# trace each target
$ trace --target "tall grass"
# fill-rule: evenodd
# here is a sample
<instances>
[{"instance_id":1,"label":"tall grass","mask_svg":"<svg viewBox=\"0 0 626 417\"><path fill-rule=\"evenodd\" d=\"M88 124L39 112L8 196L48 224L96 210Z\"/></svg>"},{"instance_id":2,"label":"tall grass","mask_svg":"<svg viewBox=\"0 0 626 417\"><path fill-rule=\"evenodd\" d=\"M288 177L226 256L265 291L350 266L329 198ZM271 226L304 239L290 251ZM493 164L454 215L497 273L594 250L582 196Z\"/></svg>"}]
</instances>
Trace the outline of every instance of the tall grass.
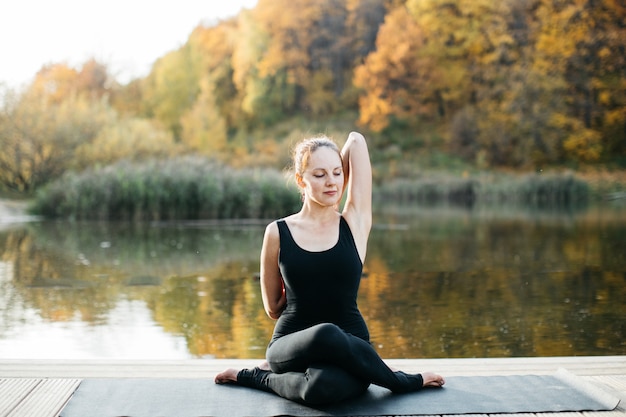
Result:
<instances>
[{"instance_id":1,"label":"tall grass","mask_svg":"<svg viewBox=\"0 0 626 417\"><path fill-rule=\"evenodd\" d=\"M32 212L51 218L114 220L141 220L275 218L297 211L300 205L299 192L291 187L279 171L268 169L255 169L237 170L200 157L180 157L172 159L139 163L121 162L104 168L90 170L80 173L69 173L40 191L34 200Z\"/></svg>"},{"instance_id":2,"label":"tall grass","mask_svg":"<svg viewBox=\"0 0 626 417\"><path fill-rule=\"evenodd\" d=\"M174 159L135 163L123 162L100 169L94 169L79 173L68 173L39 192L32 206L33 213L52 218L111 220L148 220L278 218L297 211L301 205L299 193L279 171L271 169L235 169L201 157L179 157ZM442 203L467 206L479 203L492 204L512 204L536 207L569 207L587 202L590 196L590 188L586 182L569 173L554 174L511 175L479 174L471 176L444 174L432 174L410 179L396 179L377 186L374 191L374 202L386 202L434 205Z\"/></svg>"},{"instance_id":3,"label":"tall grass","mask_svg":"<svg viewBox=\"0 0 626 417\"><path fill-rule=\"evenodd\" d=\"M447 174L431 175L410 179L398 179L377 187L375 194L375 201L390 201L431 205L439 204L472 205L477 203L486 204L510 204L537 207L567 207L586 203L590 195L590 187L586 182L568 173L555 173L551 174L505 175L486 174L471 176L455 176Z\"/></svg>"}]
</instances>

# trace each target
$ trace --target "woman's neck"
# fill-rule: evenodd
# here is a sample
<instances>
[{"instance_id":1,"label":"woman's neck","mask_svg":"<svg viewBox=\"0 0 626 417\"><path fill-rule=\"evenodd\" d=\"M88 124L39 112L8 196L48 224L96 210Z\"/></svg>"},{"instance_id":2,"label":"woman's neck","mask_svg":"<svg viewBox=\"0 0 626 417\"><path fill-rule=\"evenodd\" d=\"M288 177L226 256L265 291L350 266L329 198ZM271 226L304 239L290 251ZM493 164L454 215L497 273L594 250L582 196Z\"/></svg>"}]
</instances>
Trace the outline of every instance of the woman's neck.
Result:
<instances>
[{"instance_id":1,"label":"woman's neck","mask_svg":"<svg viewBox=\"0 0 626 417\"><path fill-rule=\"evenodd\" d=\"M336 221L339 214L337 211L336 207L330 206L321 206L313 202L309 201L305 201L299 214L302 219L312 220L311 221L323 223L332 222Z\"/></svg>"}]
</instances>

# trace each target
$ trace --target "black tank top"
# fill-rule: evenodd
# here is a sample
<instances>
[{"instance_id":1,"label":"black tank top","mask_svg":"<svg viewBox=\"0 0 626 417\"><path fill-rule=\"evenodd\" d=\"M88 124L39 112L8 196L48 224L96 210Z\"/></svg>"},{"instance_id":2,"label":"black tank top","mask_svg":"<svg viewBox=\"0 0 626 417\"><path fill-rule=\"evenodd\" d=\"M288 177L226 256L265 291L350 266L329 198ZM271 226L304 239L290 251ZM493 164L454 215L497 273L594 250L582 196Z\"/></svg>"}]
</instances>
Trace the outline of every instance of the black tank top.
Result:
<instances>
[{"instance_id":1,"label":"black tank top","mask_svg":"<svg viewBox=\"0 0 626 417\"><path fill-rule=\"evenodd\" d=\"M362 271L362 263L349 226L343 217L340 217L339 238L335 246L325 251L315 252L308 251L298 246L284 220L277 221L280 239L279 265L286 290L287 306L276 323L272 341L291 333L322 323L334 323L347 332L369 342L369 333L364 320L357 306L357 297Z\"/></svg>"}]
</instances>

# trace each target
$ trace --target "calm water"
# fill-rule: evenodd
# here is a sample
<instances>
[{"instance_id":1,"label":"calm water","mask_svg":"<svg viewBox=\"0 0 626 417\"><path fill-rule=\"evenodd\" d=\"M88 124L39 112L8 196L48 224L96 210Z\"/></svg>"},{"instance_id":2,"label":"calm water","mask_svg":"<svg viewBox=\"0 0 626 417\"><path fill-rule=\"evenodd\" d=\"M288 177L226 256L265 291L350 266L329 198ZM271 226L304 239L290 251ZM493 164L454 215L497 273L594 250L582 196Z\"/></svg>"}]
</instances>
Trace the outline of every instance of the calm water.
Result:
<instances>
[{"instance_id":1,"label":"calm water","mask_svg":"<svg viewBox=\"0 0 626 417\"><path fill-rule=\"evenodd\" d=\"M378 215L371 237L359 301L377 350L386 358L493 357L584 355L626 355L626 209L616 207L575 212L536 212L508 210L399 209ZM264 223L226 223L144 224L39 222L0 228L0 358L107 358L172 359L209 357L222 358L262 358L274 324L263 312L257 275Z\"/></svg>"}]
</instances>

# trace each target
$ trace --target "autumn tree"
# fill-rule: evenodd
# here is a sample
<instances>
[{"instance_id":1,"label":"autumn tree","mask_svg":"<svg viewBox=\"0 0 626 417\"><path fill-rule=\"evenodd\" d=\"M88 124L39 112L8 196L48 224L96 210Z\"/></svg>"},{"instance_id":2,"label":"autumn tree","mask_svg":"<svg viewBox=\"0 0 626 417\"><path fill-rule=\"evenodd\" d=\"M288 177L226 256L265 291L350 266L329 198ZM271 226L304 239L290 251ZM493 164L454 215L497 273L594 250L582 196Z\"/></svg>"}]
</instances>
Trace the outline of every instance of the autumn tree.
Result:
<instances>
[{"instance_id":1,"label":"autumn tree","mask_svg":"<svg viewBox=\"0 0 626 417\"><path fill-rule=\"evenodd\" d=\"M533 166L571 161L582 162L596 162L605 154L606 143L617 144L624 135L614 126L624 126L624 108L618 80L624 80L625 67L622 54L612 54L607 51L623 48L624 28L618 22L624 22L624 9L613 2L601 2L553 0L507 2L509 32L516 36L514 47L519 52L495 85L483 95L478 111L481 127L480 140L483 154L492 165ZM498 89L502 94L493 94Z\"/></svg>"},{"instance_id":2,"label":"autumn tree","mask_svg":"<svg viewBox=\"0 0 626 417\"><path fill-rule=\"evenodd\" d=\"M225 152L227 145L229 128L237 125L239 119L240 107L238 103L238 94L233 79L233 69L231 60L236 32L236 20L229 20L212 27L199 26L191 34L187 44L198 66L197 70L200 75L198 82L199 94L191 107L180 117L181 131L180 136L183 143L193 150L208 155L212 155Z\"/></svg>"},{"instance_id":3,"label":"autumn tree","mask_svg":"<svg viewBox=\"0 0 626 417\"><path fill-rule=\"evenodd\" d=\"M360 102L361 122L376 130L384 129L394 119L413 127L420 118L441 123L448 123L456 113L467 105L476 104L480 88L494 85L496 76L489 68L499 60L503 46L511 43L499 6L490 1L467 1L459 0L442 3L434 0L419 0L395 7L387 16L378 36L376 50L369 55L364 65L356 69L356 83L365 91Z\"/></svg>"},{"instance_id":4,"label":"autumn tree","mask_svg":"<svg viewBox=\"0 0 626 417\"><path fill-rule=\"evenodd\" d=\"M261 122L269 123L273 120L282 117L273 109L281 107L280 100L276 98L275 103L273 97L278 95L272 93L272 84L267 77L261 77L257 64L261 59L269 42L269 36L262 28L252 11L245 10L238 17L238 36L235 41L232 59L233 69L233 82L238 92L240 108L242 112L242 120L245 126Z\"/></svg>"},{"instance_id":5,"label":"autumn tree","mask_svg":"<svg viewBox=\"0 0 626 417\"><path fill-rule=\"evenodd\" d=\"M544 58L560 69L568 86L565 97L568 105L568 119L560 123L567 133L562 146L569 157L576 160L593 162L601 159L604 155L615 153L626 155L626 87L625 82L626 74L626 5L622 2L607 0L566 1L546 0L542 6L547 23L543 25L541 44L537 46L543 53ZM560 62L556 58L552 47L549 43L554 32L560 29L562 49Z\"/></svg>"},{"instance_id":6,"label":"autumn tree","mask_svg":"<svg viewBox=\"0 0 626 417\"><path fill-rule=\"evenodd\" d=\"M100 98L108 94L114 82L105 65L92 58L84 63L80 69L73 68L64 63L59 63L44 65L37 73L32 83L28 88L29 94L38 96L44 99L49 103L53 104L57 104L69 97L74 95L83 96L87 96L90 98Z\"/></svg>"},{"instance_id":7,"label":"autumn tree","mask_svg":"<svg viewBox=\"0 0 626 417\"><path fill-rule=\"evenodd\" d=\"M380 131L387 127L393 119L413 120L421 115L433 113L429 104L434 102L434 96L429 98L422 88L423 84L428 83L433 71L431 63L428 59L419 57L418 52L424 44L423 32L405 7L401 6L396 8L388 14L379 32L377 40L377 49L368 56L364 63L355 69L355 85L363 90L360 100L360 117L359 122L376 131Z\"/></svg>"},{"instance_id":8,"label":"autumn tree","mask_svg":"<svg viewBox=\"0 0 626 417\"><path fill-rule=\"evenodd\" d=\"M535 65L537 58L536 49L538 21L532 12L536 6L535 1L520 1L512 0L502 2L496 10L499 22L497 39L502 39L499 43L489 42L497 47L480 62L481 83L476 86L476 100L470 104L475 119L469 127L478 126L473 145L474 155L468 155L482 166L492 166L505 165L519 167L538 166L561 161L562 155L558 130L552 124L550 115L565 108L560 93L565 85L558 72L543 71ZM463 117L468 113L462 112L454 116L453 127L458 128L459 117ZM454 133L450 138L451 150L458 144L458 136Z\"/></svg>"},{"instance_id":9,"label":"autumn tree","mask_svg":"<svg viewBox=\"0 0 626 417\"><path fill-rule=\"evenodd\" d=\"M29 192L59 176L73 164L76 148L82 144L90 143L96 136L102 127L108 124L113 113L103 100L92 100L85 97L73 94L59 102L59 89L51 90L51 97L42 94L42 90L36 88L21 95L11 92L5 93L2 103L0 118L0 183L7 188L21 192Z\"/></svg>"},{"instance_id":10,"label":"autumn tree","mask_svg":"<svg viewBox=\"0 0 626 417\"><path fill-rule=\"evenodd\" d=\"M111 91L109 101L111 105L120 115L133 116L139 116L143 114L145 109L145 106L143 102L143 79L139 78L132 80L124 85L119 85Z\"/></svg>"},{"instance_id":11,"label":"autumn tree","mask_svg":"<svg viewBox=\"0 0 626 417\"><path fill-rule=\"evenodd\" d=\"M228 134L228 128L226 120L217 105L214 93L214 84L207 79L204 79L201 85L201 93L191 109L186 112L181 118L181 125L182 127L181 136L183 143L193 151L210 156L223 156L227 148Z\"/></svg>"},{"instance_id":12,"label":"autumn tree","mask_svg":"<svg viewBox=\"0 0 626 417\"><path fill-rule=\"evenodd\" d=\"M361 64L366 57L376 48L376 41L379 29L383 23L388 12L397 8L400 3L404 4L404 1L394 0L346 0L347 16L347 21L346 42L350 43L351 54L350 58L355 65Z\"/></svg>"},{"instance_id":13,"label":"autumn tree","mask_svg":"<svg viewBox=\"0 0 626 417\"><path fill-rule=\"evenodd\" d=\"M92 142L102 127L111 122L114 113L108 105L106 99L111 80L105 66L92 59L86 62L80 69L71 68L65 64L53 64L42 67L29 87L22 92L6 91L2 104L2 115L0 119L0 146L3 151L0 157L0 182L7 188L23 192L29 192L59 176L74 163L75 151L78 146Z\"/></svg>"},{"instance_id":14,"label":"autumn tree","mask_svg":"<svg viewBox=\"0 0 626 417\"><path fill-rule=\"evenodd\" d=\"M175 143L171 132L159 126L150 120L142 118L112 115L109 123L103 125L91 141L80 144L76 149L71 168L78 171L99 166L107 166L123 160L132 161L140 161L150 159L163 159L171 157L186 151L185 147Z\"/></svg>"},{"instance_id":15,"label":"autumn tree","mask_svg":"<svg viewBox=\"0 0 626 417\"><path fill-rule=\"evenodd\" d=\"M372 49L373 39L384 14L384 9L375 5L370 15L364 11L374 3L368 1L322 0L260 0L254 12L254 18L258 21L260 32L266 34L267 46L257 65L258 76L267 87L261 90L274 92L284 114L292 114L296 111L315 116L326 116L346 107L354 106L354 95L343 94L351 88L351 74L358 56L362 58ZM372 23L368 29L363 28L368 23Z\"/></svg>"},{"instance_id":16,"label":"autumn tree","mask_svg":"<svg viewBox=\"0 0 626 417\"><path fill-rule=\"evenodd\" d=\"M320 17L321 6L328 1L298 0L260 0L254 11L257 20L262 31L267 34L268 41L267 46L257 65L259 79L263 82L263 89L258 92L269 92L268 97L275 110L285 115L293 115L297 110L302 111L305 107L304 94L311 74L310 70L311 60L310 54L313 42L313 22ZM263 100L253 100L262 105Z\"/></svg>"},{"instance_id":17,"label":"autumn tree","mask_svg":"<svg viewBox=\"0 0 626 417\"><path fill-rule=\"evenodd\" d=\"M39 97L48 103L57 104L61 102L70 96L76 94L78 85L77 81L78 75L78 71L74 68L62 63L54 64L44 65L37 73L32 83L29 87L29 95Z\"/></svg>"},{"instance_id":18,"label":"autumn tree","mask_svg":"<svg viewBox=\"0 0 626 417\"><path fill-rule=\"evenodd\" d=\"M199 61L200 57L194 54L191 45L187 44L177 50L170 52L156 61L150 74L142 82L142 95L144 107L142 116L154 118L170 129L176 138L180 138L181 130L181 117L187 110L191 108L199 93L199 81L201 77Z\"/></svg>"}]
</instances>

